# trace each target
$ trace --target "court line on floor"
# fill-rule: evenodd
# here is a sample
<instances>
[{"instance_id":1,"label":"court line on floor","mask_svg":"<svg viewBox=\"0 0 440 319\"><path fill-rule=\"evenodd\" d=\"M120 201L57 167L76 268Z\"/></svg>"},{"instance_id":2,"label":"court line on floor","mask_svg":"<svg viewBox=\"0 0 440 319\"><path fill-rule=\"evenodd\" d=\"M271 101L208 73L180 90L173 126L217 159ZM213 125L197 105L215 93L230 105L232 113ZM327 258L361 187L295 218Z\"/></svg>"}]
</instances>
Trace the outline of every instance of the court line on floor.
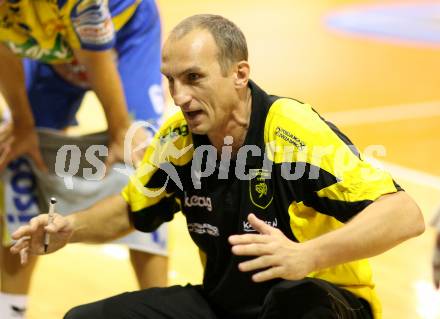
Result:
<instances>
[{"instance_id":1,"label":"court line on floor","mask_svg":"<svg viewBox=\"0 0 440 319\"><path fill-rule=\"evenodd\" d=\"M440 116L440 101L432 101L430 102L425 102L413 104L406 104L386 106L351 110L345 111L329 112L323 113L324 118L332 122L337 125L342 126L376 123L380 123L394 121L421 118L425 118L435 116Z\"/></svg>"},{"instance_id":2,"label":"court line on floor","mask_svg":"<svg viewBox=\"0 0 440 319\"><path fill-rule=\"evenodd\" d=\"M440 191L440 177L435 175L430 174L425 172L410 168L393 163L384 161L379 161L383 166L385 170L389 171L392 175L412 182L419 185L428 186L436 190Z\"/></svg>"}]
</instances>

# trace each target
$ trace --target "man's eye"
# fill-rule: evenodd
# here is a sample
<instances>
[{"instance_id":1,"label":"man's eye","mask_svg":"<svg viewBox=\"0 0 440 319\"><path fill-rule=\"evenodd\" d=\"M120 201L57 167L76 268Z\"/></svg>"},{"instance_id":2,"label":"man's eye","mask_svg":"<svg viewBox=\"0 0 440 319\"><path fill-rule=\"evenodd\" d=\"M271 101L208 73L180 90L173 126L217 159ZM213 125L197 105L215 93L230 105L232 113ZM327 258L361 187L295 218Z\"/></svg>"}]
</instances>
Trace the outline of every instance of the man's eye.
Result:
<instances>
[{"instance_id":1,"label":"man's eye","mask_svg":"<svg viewBox=\"0 0 440 319\"><path fill-rule=\"evenodd\" d=\"M192 73L188 74L188 80L191 81L196 81L200 79L200 75L196 73Z\"/></svg>"}]
</instances>

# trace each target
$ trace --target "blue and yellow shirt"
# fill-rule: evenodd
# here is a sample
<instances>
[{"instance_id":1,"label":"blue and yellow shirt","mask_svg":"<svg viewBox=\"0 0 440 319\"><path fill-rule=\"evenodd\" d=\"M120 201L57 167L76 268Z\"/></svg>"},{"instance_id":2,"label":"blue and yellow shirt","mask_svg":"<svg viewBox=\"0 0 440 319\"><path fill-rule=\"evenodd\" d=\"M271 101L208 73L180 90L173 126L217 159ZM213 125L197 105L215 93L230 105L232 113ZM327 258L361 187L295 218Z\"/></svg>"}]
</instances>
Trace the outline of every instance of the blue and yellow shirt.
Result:
<instances>
[{"instance_id":1,"label":"blue and yellow shirt","mask_svg":"<svg viewBox=\"0 0 440 319\"><path fill-rule=\"evenodd\" d=\"M252 109L249 128L244 143L235 159L227 160L228 148L226 142L220 157L206 136L191 134L181 112L170 118L163 126L146 152L143 163L122 194L129 205L134 226L141 231L152 231L162 223L172 219L174 213L180 210L185 214L190 235L201 251L205 267L203 289L208 299L235 317L246 317L251 313L257 314L269 290L278 281L272 281L258 284L252 281L250 275L239 271L238 264L244 258L232 255L228 237L232 235L256 232L247 221L248 214L253 213L268 224L279 229L292 241L303 242L339 228L381 196L401 190L388 173L365 162L346 136L333 125L325 121L308 105L295 100L268 95L251 81ZM381 317L381 307L375 291L370 267L367 260L358 260L311 273L307 276L325 280L344 288L369 302L376 319Z\"/></svg>"},{"instance_id":2,"label":"blue and yellow shirt","mask_svg":"<svg viewBox=\"0 0 440 319\"><path fill-rule=\"evenodd\" d=\"M92 50L104 50L115 46L115 33L129 21L140 1L140 0L15 0L5 0L0 6L0 41L8 46L15 54L51 64L72 62L73 58L72 49L80 48Z\"/></svg>"}]
</instances>

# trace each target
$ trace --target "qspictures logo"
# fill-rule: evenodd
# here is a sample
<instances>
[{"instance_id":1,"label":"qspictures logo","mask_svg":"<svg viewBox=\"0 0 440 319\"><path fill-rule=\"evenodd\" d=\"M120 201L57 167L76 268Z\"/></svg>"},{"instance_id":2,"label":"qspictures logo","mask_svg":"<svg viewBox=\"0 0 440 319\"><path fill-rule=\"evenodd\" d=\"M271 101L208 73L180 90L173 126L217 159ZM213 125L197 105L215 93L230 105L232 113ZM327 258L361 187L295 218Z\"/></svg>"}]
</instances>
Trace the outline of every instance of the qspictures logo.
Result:
<instances>
[{"instance_id":1,"label":"qspictures logo","mask_svg":"<svg viewBox=\"0 0 440 319\"><path fill-rule=\"evenodd\" d=\"M351 151L352 146L343 144L339 145L318 145L314 147L304 146L300 151L296 145L279 145L273 141L268 143L262 148L256 145L244 145L238 149L235 159L236 165L230 165L231 156L222 156L232 152L232 136L226 136L224 145L219 151L212 145L201 145L195 148L193 144L176 142L187 135L186 127L173 128L154 139L148 139L141 145L135 147L134 151L140 148L147 148L149 156L137 169L136 175L132 176L133 163L131 157L133 150L132 142L136 131L141 128L154 133L158 130L150 123L141 121L133 124L127 132L124 143L124 156L125 168L114 168L117 172L129 177L132 184L139 192L150 198L163 196L170 181L183 192L182 178L179 174L174 163L190 161L192 184L195 190L200 190L202 186L201 180L214 174L218 174L217 178L221 181L230 177L229 170L232 166L235 178L242 181L248 181L250 199L255 206L261 209L267 209L273 200L272 174L276 157L280 166L279 177L289 181L297 181L301 179L315 180L319 178L322 167L332 168L335 178L341 180L353 170L357 170L359 175L365 182L380 180L384 175L378 162L374 160L374 155L386 156L386 149L380 145L370 145L362 153L372 159L374 164L368 164ZM75 145L65 145L57 151L55 170L56 175L64 179L64 183L69 190L73 188L73 178L80 169L81 150ZM91 145L84 155L86 159L95 169L83 168L82 176L87 180L99 180L105 177L106 168L105 164L99 157L108 156L108 148L104 145ZM212 202L207 198L190 195L185 203L187 207L197 206L212 210ZM161 186L151 188L145 187L145 178L149 178L160 170L165 173L166 177ZM248 170L246 166L248 157L258 157L263 159L262 168ZM215 165L204 165L208 163L214 163L221 157L220 166L226 170L215 170Z\"/></svg>"}]
</instances>

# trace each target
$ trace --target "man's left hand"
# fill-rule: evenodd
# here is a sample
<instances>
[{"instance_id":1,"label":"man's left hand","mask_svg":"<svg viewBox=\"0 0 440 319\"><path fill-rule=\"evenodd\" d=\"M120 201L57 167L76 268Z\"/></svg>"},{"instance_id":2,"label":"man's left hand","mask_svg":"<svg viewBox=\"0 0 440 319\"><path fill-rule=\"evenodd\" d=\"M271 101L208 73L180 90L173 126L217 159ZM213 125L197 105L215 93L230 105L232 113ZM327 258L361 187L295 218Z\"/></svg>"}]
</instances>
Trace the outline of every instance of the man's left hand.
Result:
<instances>
[{"instance_id":1,"label":"man's left hand","mask_svg":"<svg viewBox=\"0 0 440 319\"><path fill-rule=\"evenodd\" d=\"M147 132L143 127L139 127L130 133L132 134L127 134L128 129L121 132L113 135L116 136L110 140L109 147L109 152L108 157L106 163L107 168L117 162L125 163L132 166L136 168L141 162L146 149L150 143L152 139L151 133Z\"/></svg>"},{"instance_id":2,"label":"man's left hand","mask_svg":"<svg viewBox=\"0 0 440 319\"><path fill-rule=\"evenodd\" d=\"M296 280L301 279L314 270L315 263L313 253L307 250L307 245L302 243L297 243L290 240L278 229L271 226L259 219L253 214L248 214L248 221L259 234L253 234L233 235L228 238L232 246L232 251L235 255L244 256L256 256L256 258L243 262L239 264L239 269L244 272L260 270L251 277L256 282L261 282L277 278L282 278L288 280Z\"/></svg>"}]
</instances>

